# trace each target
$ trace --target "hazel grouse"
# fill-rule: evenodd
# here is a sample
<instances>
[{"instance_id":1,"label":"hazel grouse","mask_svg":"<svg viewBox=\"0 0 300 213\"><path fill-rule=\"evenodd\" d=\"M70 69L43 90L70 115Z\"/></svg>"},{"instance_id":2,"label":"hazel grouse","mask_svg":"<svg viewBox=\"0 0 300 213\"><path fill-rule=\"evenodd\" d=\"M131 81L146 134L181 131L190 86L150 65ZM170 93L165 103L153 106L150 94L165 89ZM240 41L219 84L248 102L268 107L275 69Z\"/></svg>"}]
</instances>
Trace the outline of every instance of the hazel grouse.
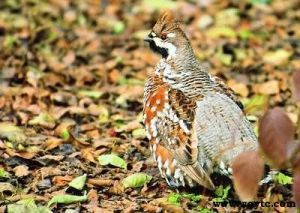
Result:
<instances>
[{"instance_id":1,"label":"hazel grouse","mask_svg":"<svg viewBox=\"0 0 300 213\"><path fill-rule=\"evenodd\" d=\"M211 75L206 68L202 66L195 56L188 38L170 13L166 12L160 16L152 31L145 40L153 51L157 52L163 56L145 85L144 100L144 122L150 143L150 148L156 161L161 174L165 179L169 186L173 187L201 185L209 189L215 188L210 176L214 171L230 177L231 170L230 165L236 156L243 152L256 149L258 145L257 140L250 123L246 118L243 112L243 107L231 89L226 86L220 79Z\"/></svg>"}]
</instances>

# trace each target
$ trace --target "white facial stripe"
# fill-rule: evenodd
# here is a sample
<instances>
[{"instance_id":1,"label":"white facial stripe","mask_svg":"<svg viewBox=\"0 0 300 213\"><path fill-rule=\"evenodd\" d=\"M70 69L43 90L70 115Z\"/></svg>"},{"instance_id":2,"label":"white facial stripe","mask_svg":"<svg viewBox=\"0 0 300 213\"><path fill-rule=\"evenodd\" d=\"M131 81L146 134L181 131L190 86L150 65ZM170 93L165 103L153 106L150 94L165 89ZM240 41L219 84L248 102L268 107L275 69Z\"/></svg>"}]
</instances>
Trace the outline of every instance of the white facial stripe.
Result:
<instances>
[{"instance_id":1,"label":"white facial stripe","mask_svg":"<svg viewBox=\"0 0 300 213\"><path fill-rule=\"evenodd\" d=\"M169 57L175 56L176 52L176 47L172 44L167 42L163 42L160 38L156 37L152 40L154 40L155 44L159 47L167 49Z\"/></svg>"},{"instance_id":2,"label":"white facial stripe","mask_svg":"<svg viewBox=\"0 0 300 213\"><path fill-rule=\"evenodd\" d=\"M167 37L170 38L175 38L176 36L176 34L174 33L171 33L167 34Z\"/></svg>"},{"instance_id":3,"label":"white facial stripe","mask_svg":"<svg viewBox=\"0 0 300 213\"><path fill-rule=\"evenodd\" d=\"M156 37L156 34L153 32L151 32L151 36Z\"/></svg>"}]
</instances>

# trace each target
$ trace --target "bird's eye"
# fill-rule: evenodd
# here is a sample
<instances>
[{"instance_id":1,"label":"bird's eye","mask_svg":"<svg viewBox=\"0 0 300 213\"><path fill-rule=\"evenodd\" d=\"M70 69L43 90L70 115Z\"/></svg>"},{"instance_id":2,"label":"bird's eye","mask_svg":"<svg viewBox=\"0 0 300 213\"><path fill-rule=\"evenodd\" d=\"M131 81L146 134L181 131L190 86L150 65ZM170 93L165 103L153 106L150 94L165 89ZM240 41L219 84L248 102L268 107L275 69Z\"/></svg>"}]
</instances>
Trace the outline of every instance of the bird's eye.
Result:
<instances>
[{"instance_id":1,"label":"bird's eye","mask_svg":"<svg viewBox=\"0 0 300 213\"><path fill-rule=\"evenodd\" d=\"M167 36L166 34L161 34L161 39L164 40L168 37Z\"/></svg>"}]
</instances>

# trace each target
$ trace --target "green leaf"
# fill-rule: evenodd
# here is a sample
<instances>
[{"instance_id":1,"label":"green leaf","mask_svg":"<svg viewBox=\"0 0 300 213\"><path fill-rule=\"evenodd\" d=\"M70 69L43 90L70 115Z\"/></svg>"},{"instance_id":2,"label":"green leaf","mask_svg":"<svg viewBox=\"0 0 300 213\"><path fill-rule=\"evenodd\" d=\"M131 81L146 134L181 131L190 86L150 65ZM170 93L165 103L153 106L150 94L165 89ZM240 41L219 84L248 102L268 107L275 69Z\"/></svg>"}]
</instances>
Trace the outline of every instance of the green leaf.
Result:
<instances>
[{"instance_id":1,"label":"green leaf","mask_svg":"<svg viewBox=\"0 0 300 213\"><path fill-rule=\"evenodd\" d=\"M147 0L143 0L142 5L143 8L146 9L150 10L150 11L166 9L172 9L176 8L177 5L176 2L168 0L150 0L152 1Z\"/></svg>"},{"instance_id":2,"label":"green leaf","mask_svg":"<svg viewBox=\"0 0 300 213\"><path fill-rule=\"evenodd\" d=\"M39 80L40 79L45 75L41 70L35 67L31 66L29 66L27 71L26 74L26 78L29 83L35 87L37 87L38 83L37 83Z\"/></svg>"},{"instance_id":3,"label":"green leaf","mask_svg":"<svg viewBox=\"0 0 300 213\"><path fill-rule=\"evenodd\" d=\"M125 188L135 188L140 187L150 182L152 178L153 177L144 173L136 173L129 176L122 180L122 182Z\"/></svg>"},{"instance_id":4,"label":"green leaf","mask_svg":"<svg viewBox=\"0 0 300 213\"><path fill-rule=\"evenodd\" d=\"M133 86L137 85L142 86L146 83L145 82L138 79L132 78L128 78L122 77L118 79L118 84L121 85L129 85Z\"/></svg>"},{"instance_id":5,"label":"green leaf","mask_svg":"<svg viewBox=\"0 0 300 213\"><path fill-rule=\"evenodd\" d=\"M32 198L27 198L29 199L24 199L17 202L17 204L21 204L25 205L29 207L36 208L37 207L34 199Z\"/></svg>"},{"instance_id":6,"label":"green leaf","mask_svg":"<svg viewBox=\"0 0 300 213\"><path fill-rule=\"evenodd\" d=\"M2 168L0 168L0 178L9 178L9 173L7 172Z\"/></svg>"},{"instance_id":7,"label":"green leaf","mask_svg":"<svg viewBox=\"0 0 300 213\"><path fill-rule=\"evenodd\" d=\"M233 56L229 54L225 54L221 51L223 50L219 50L217 53L217 56L219 59L223 64L228 66L231 65L233 57L231 57Z\"/></svg>"},{"instance_id":8,"label":"green leaf","mask_svg":"<svg viewBox=\"0 0 300 213\"><path fill-rule=\"evenodd\" d=\"M239 14L239 10L236 8L227 8L229 9L222 10L217 13L215 17L215 21L217 26L235 26L239 23L240 19Z\"/></svg>"},{"instance_id":9,"label":"green leaf","mask_svg":"<svg viewBox=\"0 0 300 213\"><path fill-rule=\"evenodd\" d=\"M196 195L192 193L190 194L183 194L182 197L185 198L189 199L190 200L195 202L199 201L204 197L201 195Z\"/></svg>"},{"instance_id":10,"label":"green leaf","mask_svg":"<svg viewBox=\"0 0 300 213\"><path fill-rule=\"evenodd\" d=\"M10 213L17 213L15 212L24 213L52 213L52 211L48 208L44 206L39 206L35 208L30 207L22 204L11 204L7 206L7 212Z\"/></svg>"},{"instance_id":11,"label":"green leaf","mask_svg":"<svg viewBox=\"0 0 300 213\"><path fill-rule=\"evenodd\" d=\"M20 41L18 37L14 35L8 35L6 36L5 37L3 42L3 46L6 48L7 48L11 49L14 45L16 45L20 44Z\"/></svg>"},{"instance_id":12,"label":"green leaf","mask_svg":"<svg viewBox=\"0 0 300 213\"><path fill-rule=\"evenodd\" d=\"M41 151L42 148L39 146L32 145L34 146L30 146L26 147L26 151L29 152L36 153L40 151Z\"/></svg>"},{"instance_id":13,"label":"green leaf","mask_svg":"<svg viewBox=\"0 0 300 213\"><path fill-rule=\"evenodd\" d=\"M245 50L239 49L234 49L234 53L238 61L239 60L243 60L247 58L247 54Z\"/></svg>"},{"instance_id":14,"label":"green leaf","mask_svg":"<svg viewBox=\"0 0 300 213\"><path fill-rule=\"evenodd\" d=\"M77 16L77 20L79 25L84 26L87 24L87 20L84 14L80 13L82 14L80 14Z\"/></svg>"},{"instance_id":15,"label":"green leaf","mask_svg":"<svg viewBox=\"0 0 300 213\"><path fill-rule=\"evenodd\" d=\"M178 205L179 207L180 203L180 199L183 197L179 194L175 193L170 193L168 196L167 201L172 204Z\"/></svg>"},{"instance_id":16,"label":"green leaf","mask_svg":"<svg viewBox=\"0 0 300 213\"><path fill-rule=\"evenodd\" d=\"M22 129L18 127L11 123L7 122L1 122L0 125L0 138L4 138L13 143L20 143L25 142L26 138L27 138L25 134L24 134Z\"/></svg>"},{"instance_id":17,"label":"green leaf","mask_svg":"<svg viewBox=\"0 0 300 213\"><path fill-rule=\"evenodd\" d=\"M142 139L146 138L146 132L144 128L140 128L138 129L134 129L132 132L132 134L133 138L138 139Z\"/></svg>"},{"instance_id":18,"label":"green leaf","mask_svg":"<svg viewBox=\"0 0 300 213\"><path fill-rule=\"evenodd\" d=\"M22 212L31 213L51 213L51 210L48 208L44 206L37 206L34 200L35 199L28 198L30 199L25 199L21 200L14 204L11 204L7 206L7 212L10 213L17 213L15 212L24 213Z\"/></svg>"},{"instance_id":19,"label":"green leaf","mask_svg":"<svg viewBox=\"0 0 300 213\"><path fill-rule=\"evenodd\" d=\"M128 106L127 101L127 97L124 96L126 95L120 95L120 96L116 98L115 103L115 104L124 108L126 108Z\"/></svg>"},{"instance_id":20,"label":"green leaf","mask_svg":"<svg viewBox=\"0 0 300 213\"><path fill-rule=\"evenodd\" d=\"M83 174L85 175L79 176L77 177L72 180L69 184L69 186L70 186L78 190L82 190L86 182L87 176L87 174Z\"/></svg>"},{"instance_id":21,"label":"green leaf","mask_svg":"<svg viewBox=\"0 0 300 213\"><path fill-rule=\"evenodd\" d=\"M82 202L87 201L88 198L87 195L79 196L73 195L69 195L65 194L67 195L56 195L49 201L47 206L49 207L50 206L53 204L59 203L62 204L68 204L78 202Z\"/></svg>"},{"instance_id":22,"label":"green leaf","mask_svg":"<svg viewBox=\"0 0 300 213\"><path fill-rule=\"evenodd\" d=\"M31 125L40 125L46 127L53 128L55 125L55 119L50 114L46 113L41 113L37 116L36 116L28 122Z\"/></svg>"},{"instance_id":23,"label":"green leaf","mask_svg":"<svg viewBox=\"0 0 300 213\"><path fill-rule=\"evenodd\" d=\"M256 4L269 4L273 1L271 0L249 0L250 3L255 5Z\"/></svg>"},{"instance_id":24,"label":"green leaf","mask_svg":"<svg viewBox=\"0 0 300 213\"><path fill-rule=\"evenodd\" d=\"M196 202L201 200L203 196L201 195L196 195L192 193L190 194L184 194L170 193L168 196L167 201L172 204L179 206L180 205L180 201L182 198L189 199L191 201Z\"/></svg>"},{"instance_id":25,"label":"green leaf","mask_svg":"<svg viewBox=\"0 0 300 213\"><path fill-rule=\"evenodd\" d=\"M30 207L28 207L24 205L20 204L9 204L7 207L7 212L9 213L24 212L30 212Z\"/></svg>"},{"instance_id":26,"label":"green leaf","mask_svg":"<svg viewBox=\"0 0 300 213\"><path fill-rule=\"evenodd\" d=\"M213 213L215 212L211 209L205 208L200 206L195 209L194 210L199 213Z\"/></svg>"},{"instance_id":27,"label":"green leaf","mask_svg":"<svg viewBox=\"0 0 300 213\"><path fill-rule=\"evenodd\" d=\"M91 90L80 90L77 94L79 95L77 96L84 97L88 97L92 98L97 99L101 97L103 93L101 91Z\"/></svg>"},{"instance_id":28,"label":"green leaf","mask_svg":"<svg viewBox=\"0 0 300 213\"><path fill-rule=\"evenodd\" d=\"M284 174L280 172L276 174L274 178L274 180L280 184L285 185L289 184L293 184L293 178Z\"/></svg>"},{"instance_id":29,"label":"green leaf","mask_svg":"<svg viewBox=\"0 0 300 213\"><path fill-rule=\"evenodd\" d=\"M281 65L287 63L289 58L292 54L292 52L290 52L284 49L278 49L274 51L269 51L264 54L263 59L264 62L267 63L275 65Z\"/></svg>"},{"instance_id":30,"label":"green leaf","mask_svg":"<svg viewBox=\"0 0 300 213\"><path fill-rule=\"evenodd\" d=\"M231 65L233 57L232 59L232 55L226 54L222 54L218 55L218 56L220 60L223 64L228 66Z\"/></svg>"},{"instance_id":31,"label":"green leaf","mask_svg":"<svg viewBox=\"0 0 300 213\"><path fill-rule=\"evenodd\" d=\"M209 29L208 30L206 35L210 38L218 38L222 37L229 38L235 38L237 35L236 31L233 29L229 27L223 26L224 27L221 26L217 27L213 27Z\"/></svg>"},{"instance_id":32,"label":"green leaf","mask_svg":"<svg viewBox=\"0 0 300 213\"><path fill-rule=\"evenodd\" d=\"M147 29L149 30L142 30L134 32L133 37L137 39L142 40L148 35L151 30L152 29Z\"/></svg>"},{"instance_id":33,"label":"green leaf","mask_svg":"<svg viewBox=\"0 0 300 213\"><path fill-rule=\"evenodd\" d=\"M5 1L4 1L9 8L14 8L15 9L19 7L20 5L18 1L16 0L7 0Z\"/></svg>"},{"instance_id":34,"label":"green leaf","mask_svg":"<svg viewBox=\"0 0 300 213\"><path fill-rule=\"evenodd\" d=\"M123 159L118 156L114 154L105 154L103 155L102 155L98 157L98 161L100 164L101 165L108 165L108 164L121 168L125 169L127 168L127 164Z\"/></svg>"},{"instance_id":35,"label":"green leaf","mask_svg":"<svg viewBox=\"0 0 300 213\"><path fill-rule=\"evenodd\" d=\"M99 114L98 118L98 122L101 124L106 123L109 121L109 112L107 108L101 105L99 107L98 105Z\"/></svg>"},{"instance_id":36,"label":"green leaf","mask_svg":"<svg viewBox=\"0 0 300 213\"><path fill-rule=\"evenodd\" d=\"M244 106L245 112L248 114L256 113L257 112L264 111L266 108L268 104L269 97L265 95L256 95L248 99L244 99L242 102Z\"/></svg>"},{"instance_id":37,"label":"green leaf","mask_svg":"<svg viewBox=\"0 0 300 213\"><path fill-rule=\"evenodd\" d=\"M231 186L229 185L224 188L223 184L222 186L221 184L219 187L218 186L214 192L216 196L222 200L226 200L228 196L229 192L229 191L231 188Z\"/></svg>"},{"instance_id":38,"label":"green leaf","mask_svg":"<svg viewBox=\"0 0 300 213\"><path fill-rule=\"evenodd\" d=\"M119 34L123 33L125 29L125 25L124 22L120 21L116 21L113 26L113 33L115 34Z\"/></svg>"},{"instance_id":39,"label":"green leaf","mask_svg":"<svg viewBox=\"0 0 300 213\"><path fill-rule=\"evenodd\" d=\"M238 32L238 36L243 40L247 40L255 35L251 32L251 31L243 29Z\"/></svg>"},{"instance_id":40,"label":"green leaf","mask_svg":"<svg viewBox=\"0 0 300 213\"><path fill-rule=\"evenodd\" d=\"M70 138L70 134L67 128L63 128L59 134L60 137L64 140L68 140Z\"/></svg>"}]
</instances>

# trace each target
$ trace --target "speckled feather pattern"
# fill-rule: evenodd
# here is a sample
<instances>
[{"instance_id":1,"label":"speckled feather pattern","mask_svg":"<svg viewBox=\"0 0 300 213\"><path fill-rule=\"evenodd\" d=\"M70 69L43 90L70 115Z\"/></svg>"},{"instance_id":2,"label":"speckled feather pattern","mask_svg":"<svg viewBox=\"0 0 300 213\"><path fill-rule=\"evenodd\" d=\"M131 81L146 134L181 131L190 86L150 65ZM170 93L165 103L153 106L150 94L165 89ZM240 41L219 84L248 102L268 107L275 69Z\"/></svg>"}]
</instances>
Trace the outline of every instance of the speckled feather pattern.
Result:
<instances>
[{"instance_id":1,"label":"speckled feather pattern","mask_svg":"<svg viewBox=\"0 0 300 213\"><path fill-rule=\"evenodd\" d=\"M155 70L149 78L145 86L144 99L144 121L154 159L156 160L160 173L166 180L168 184L173 187L184 186L194 186L198 184L210 189L215 188L210 176L212 172L218 172L224 175L231 176L231 170L230 166L235 156L247 150L252 150L257 148L257 140L250 123L246 118L243 112L242 105L237 98L232 90L225 85L219 78L211 76L206 69L198 62L186 37L179 37L185 34L179 29L175 29L179 26L171 23L169 27L172 31L172 35L178 35L179 42L175 42L176 48L176 54L160 60ZM170 21L169 18L164 17L157 22L167 28L165 20ZM156 25L154 28L155 35L162 27Z\"/></svg>"},{"instance_id":2,"label":"speckled feather pattern","mask_svg":"<svg viewBox=\"0 0 300 213\"><path fill-rule=\"evenodd\" d=\"M220 173L230 175L230 167L233 157L244 151L257 148L257 141L250 124L245 117L232 90L226 89L226 85L214 80L209 74L202 72L203 76L198 76L194 78L188 78L186 86L194 86L187 95L181 90L173 88L168 83L164 81L162 76L158 74L154 74L148 81L145 88L144 100L145 104L144 111L146 128L151 145L150 146L162 176L166 179L168 184L175 187L188 185L193 186L198 183L208 188L213 188L214 186L209 177L212 172L220 170ZM164 69L167 64L163 59L157 67L157 69ZM211 85L204 90L200 88L209 83ZM193 83L190 79L201 82ZM162 70L155 73L163 73ZM206 79L205 83L202 79Z\"/></svg>"}]
</instances>

